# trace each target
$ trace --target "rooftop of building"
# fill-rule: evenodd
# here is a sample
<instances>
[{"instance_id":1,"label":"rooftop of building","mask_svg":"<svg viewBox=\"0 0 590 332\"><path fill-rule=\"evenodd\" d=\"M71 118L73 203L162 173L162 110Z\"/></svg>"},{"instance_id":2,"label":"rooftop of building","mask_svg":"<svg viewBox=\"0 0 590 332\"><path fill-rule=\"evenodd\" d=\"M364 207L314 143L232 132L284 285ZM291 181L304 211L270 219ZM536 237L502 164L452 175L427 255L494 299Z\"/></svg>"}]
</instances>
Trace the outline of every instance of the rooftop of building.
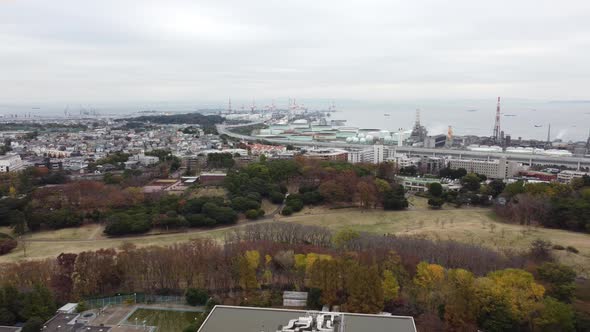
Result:
<instances>
[{"instance_id":1,"label":"rooftop of building","mask_svg":"<svg viewBox=\"0 0 590 332\"><path fill-rule=\"evenodd\" d=\"M111 331L111 327L99 326L88 326L85 324L77 322L78 314L58 314L47 322L45 324L42 330L44 332L106 332Z\"/></svg>"},{"instance_id":2,"label":"rooftop of building","mask_svg":"<svg viewBox=\"0 0 590 332\"><path fill-rule=\"evenodd\" d=\"M316 148L312 149L308 149L305 154L314 155L330 155L334 154L335 155L339 154L348 153L348 151L343 149L335 148Z\"/></svg>"},{"instance_id":3,"label":"rooftop of building","mask_svg":"<svg viewBox=\"0 0 590 332\"><path fill-rule=\"evenodd\" d=\"M4 155L0 155L0 160L8 160L16 158L20 159L20 156L17 154L8 154Z\"/></svg>"},{"instance_id":4,"label":"rooftop of building","mask_svg":"<svg viewBox=\"0 0 590 332\"><path fill-rule=\"evenodd\" d=\"M21 331L21 329L20 327L16 327L0 326L0 332L17 332Z\"/></svg>"},{"instance_id":5,"label":"rooftop of building","mask_svg":"<svg viewBox=\"0 0 590 332\"><path fill-rule=\"evenodd\" d=\"M254 332L261 332L259 331L272 332L281 331L281 327L287 326L290 321L313 315L337 315L341 317L342 329L333 332L363 332L367 331L376 332L389 332L393 331L400 332L415 332L416 328L413 318L407 316L373 315L332 312L313 312L302 310L294 310L263 308L240 307L226 306L216 306L209 315L204 323L198 331L203 332L233 331ZM302 329L299 331L319 331L316 329Z\"/></svg>"},{"instance_id":6,"label":"rooftop of building","mask_svg":"<svg viewBox=\"0 0 590 332\"><path fill-rule=\"evenodd\" d=\"M418 183L423 183L427 184L434 183L440 183L441 181L441 179L437 178L425 178L415 177L399 176L399 178L405 181L413 182Z\"/></svg>"}]
</instances>

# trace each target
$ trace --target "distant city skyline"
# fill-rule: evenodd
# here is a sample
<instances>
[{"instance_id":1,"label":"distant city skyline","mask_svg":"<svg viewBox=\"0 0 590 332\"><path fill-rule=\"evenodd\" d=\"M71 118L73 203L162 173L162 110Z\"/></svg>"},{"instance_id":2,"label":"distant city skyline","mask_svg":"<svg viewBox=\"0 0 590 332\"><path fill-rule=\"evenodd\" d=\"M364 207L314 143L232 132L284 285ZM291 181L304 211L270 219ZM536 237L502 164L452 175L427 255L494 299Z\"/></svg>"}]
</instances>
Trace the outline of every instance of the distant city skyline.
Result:
<instances>
[{"instance_id":1,"label":"distant city skyline","mask_svg":"<svg viewBox=\"0 0 590 332\"><path fill-rule=\"evenodd\" d=\"M535 100L588 100L587 87L590 82L590 35L590 8L584 0L576 0L558 4L552 1L517 1L476 2L464 0L445 2L432 0L416 2L398 1L232 1L120 1L30 0L8 1L0 1L0 74L0 104L53 103L148 103L164 100L184 102L227 100L228 95L238 100L265 99L288 96L328 100L345 98L370 101L400 101L416 99L438 99L451 100L507 98L529 98Z\"/></svg>"},{"instance_id":2,"label":"distant city skyline","mask_svg":"<svg viewBox=\"0 0 590 332\"><path fill-rule=\"evenodd\" d=\"M455 135L468 135L491 136L493 129L497 95L486 99L459 99L453 100L431 99L410 99L401 101L383 100L319 99L297 98L297 103L305 106L312 110L327 110L333 101L338 112L331 114L331 118L347 120L346 124L350 126L396 130L400 128L411 129L415 120L415 109L421 109L422 123L426 126L430 134L446 134L450 124L453 128ZM584 141L588 138L590 126L590 101L559 101L510 98L502 98L502 114L501 123L501 130L515 139L519 137L545 140L547 136L547 125L552 124L551 138L555 139ZM208 102L202 101L174 101L111 103L104 102L96 103L35 103L13 104L0 102L0 116L12 114L39 116L62 116L67 106L69 113L75 116L79 110L96 110L99 114L124 116L141 111L153 110L161 112L192 112L205 109L214 110L226 110L228 106L228 98ZM274 101L277 108L287 109L289 97L268 99L255 99L257 109L262 109ZM232 109L239 110L243 105L245 110L249 111L253 99L232 98ZM384 116L385 112L391 116Z\"/></svg>"}]
</instances>

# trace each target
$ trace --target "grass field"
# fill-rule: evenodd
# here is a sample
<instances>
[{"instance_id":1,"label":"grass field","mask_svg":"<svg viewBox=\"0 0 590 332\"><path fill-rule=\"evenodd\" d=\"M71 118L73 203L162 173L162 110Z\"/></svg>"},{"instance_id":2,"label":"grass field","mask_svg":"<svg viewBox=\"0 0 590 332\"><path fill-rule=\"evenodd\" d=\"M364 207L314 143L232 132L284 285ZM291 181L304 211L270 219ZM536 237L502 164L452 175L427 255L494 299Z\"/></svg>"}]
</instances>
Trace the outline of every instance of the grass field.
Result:
<instances>
[{"instance_id":1,"label":"grass field","mask_svg":"<svg viewBox=\"0 0 590 332\"><path fill-rule=\"evenodd\" d=\"M56 231L46 231L37 233L32 236L28 235L25 242L20 241L19 246L10 253L6 255L0 256L0 263L13 262L24 260L49 258L55 257L64 252L73 253L96 250L104 248L119 248L126 243L130 243L139 247L171 245L175 243L186 242L192 239L203 237L209 237L218 240L222 240L226 233L248 224L248 221L242 221L238 225L222 228L207 230L192 230L188 232L117 238L109 238L105 237L101 234L93 239L79 239L76 232L70 232L66 230L62 230L57 237L53 235ZM62 238L68 233L73 237L67 238Z\"/></svg>"},{"instance_id":2,"label":"grass field","mask_svg":"<svg viewBox=\"0 0 590 332\"><path fill-rule=\"evenodd\" d=\"M376 210L363 211L358 209L334 210L304 210L302 214L296 215L282 220L301 224L321 226L337 231L346 228L364 232L371 232L383 234L414 235L443 240L454 240L466 243L479 244L499 250L508 249L527 250L534 239L544 239L563 246L572 246L580 250L579 254L575 254L564 251L554 251L555 255L563 262L574 267L582 274L588 276L590 272L590 235L559 230L524 226L498 222L491 210L479 208L448 208L441 210L422 209L418 199L415 209L400 212Z\"/></svg>"},{"instance_id":3,"label":"grass field","mask_svg":"<svg viewBox=\"0 0 590 332\"><path fill-rule=\"evenodd\" d=\"M140 308L135 311L127 320L127 324L135 325L136 323L142 327L144 321L146 326L157 326L157 331L168 332L181 332L198 317L199 313L195 312L186 312L167 310L146 309Z\"/></svg>"},{"instance_id":4,"label":"grass field","mask_svg":"<svg viewBox=\"0 0 590 332\"><path fill-rule=\"evenodd\" d=\"M563 251L553 251L562 262L572 266L584 276L590 276L590 235L559 230L529 227L498 222L491 210L479 208L460 208L446 207L441 210L431 210L426 207L425 199L414 197L411 202L411 207L406 211L361 210L356 208L331 210L323 206L306 208L301 212L289 217L276 216L279 220L308 225L322 226L336 231L345 228L368 232L423 236L434 239L451 240L482 245L497 249L527 250L531 242L538 238L547 240L565 247L572 246L580 250L579 255ZM158 245L168 245L200 237L210 237L221 240L226 233L249 223L242 220L237 226L208 230L194 230L184 233L156 234L145 236L122 238L104 238L100 226L92 225L76 229L41 232L27 236L26 246L27 256L25 258L22 241L12 253L0 257L0 263L18 261L24 259L36 259L54 257L63 252L79 252L104 248L119 248L124 242L132 243L139 247ZM271 209L271 205L266 205L264 210ZM260 222L272 222L270 219Z\"/></svg>"},{"instance_id":5,"label":"grass field","mask_svg":"<svg viewBox=\"0 0 590 332\"><path fill-rule=\"evenodd\" d=\"M78 253L78 252L96 250L103 248L119 248L125 243L132 243L139 247L158 245L164 245L188 241L188 240L202 236L219 237L223 237L223 231L208 231L201 233L182 233L126 238L111 238L96 240L39 240L31 241L27 240L25 244L21 241L18 247L9 254L0 257L0 262L12 262L24 259L37 259L55 257L63 252ZM26 247L26 258L25 255L25 245Z\"/></svg>"}]
</instances>

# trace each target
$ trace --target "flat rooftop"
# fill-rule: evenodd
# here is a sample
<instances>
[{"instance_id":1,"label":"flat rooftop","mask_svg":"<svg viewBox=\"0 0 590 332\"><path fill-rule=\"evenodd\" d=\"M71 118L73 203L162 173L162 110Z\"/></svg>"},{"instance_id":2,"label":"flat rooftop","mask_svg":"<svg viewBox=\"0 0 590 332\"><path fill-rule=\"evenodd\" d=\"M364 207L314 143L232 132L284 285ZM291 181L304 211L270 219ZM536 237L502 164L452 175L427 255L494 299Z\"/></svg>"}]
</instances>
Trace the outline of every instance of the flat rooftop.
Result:
<instances>
[{"instance_id":1,"label":"flat rooftop","mask_svg":"<svg viewBox=\"0 0 590 332\"><path fill-rule=\"evenodd\" d=\"M218 305L212 311L198 332L241 331L239 332L276 332L280 326L285 326L293 319L308 315L311 311L262 308L223 306ZM416 328L412 317L405 316L371 315L347 313L341 313L344 317L344 332L416 332Z\"/></svg>"},{"instance_id":2,"label":"flat rooftop","mask_svg":"<svg viewBox=\"0 0 590 332\"><path fill-rule=\"evenodd\" d=\"M58 314L52 318L52 319L45 323L44 327L41 331L45 332L106 332L112 329L109 327L91 326L87 326L81 323L78 323L74 320L79 316L76 314Z\"/></svg>"},{"instance_id":3,"label":"flat rooftop","mask_svg":"<svg viewBox=\"0 0 590 332\"><path fill-rule=\"evenodd\" d=\"M21 328L17 327L14 327L0 326L0 332L17 332L21 331Z\"/></svg>"}]
</instances>

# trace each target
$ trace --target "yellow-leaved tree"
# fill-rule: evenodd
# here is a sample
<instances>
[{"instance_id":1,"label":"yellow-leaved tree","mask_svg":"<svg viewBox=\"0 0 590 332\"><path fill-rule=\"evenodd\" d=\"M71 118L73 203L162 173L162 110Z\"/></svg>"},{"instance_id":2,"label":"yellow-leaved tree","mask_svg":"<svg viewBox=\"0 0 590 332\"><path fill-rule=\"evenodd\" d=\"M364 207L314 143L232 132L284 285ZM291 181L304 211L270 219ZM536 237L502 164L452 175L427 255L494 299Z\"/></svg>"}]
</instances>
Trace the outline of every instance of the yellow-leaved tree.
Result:
<instances>
[{"instance_id":1,"label":"yellow-leaved tree","mask_svg":"<svg viewBox=\"0 0 590 332\"><path fill-rule=\"evenodd\" d=\"M417 270L413 282L416 287L416 293L418 301L431 310L434 311L437 305L441 303L442 299L441 287L445 278L445 270L443 266L436 264L430 264L426 262L422 262L417 265Z\"/></svg>"},{"instance_id":2,"label":"yellow-leaved tree","mask_svg":"<svg viewBox=\"0 0 590 332\"><path fill-rule=\"evenodd\" d=\"M244 255L238 258L238 266L240 287L245 290L249 290L256 289L260 287L257 277L257 270L260 263L260 253L256 250L249 250L244 253Z\"/></svg>"},{"instance_id":3,"label":"yellow-leaved tree","mask_svg":"<svg viewBox=\"0 0 590 332\"><path fill-rule=\"evenodd\" d=\"M475 276L470 272L463 269L448 269L443 289L445 304L444 319L450 329L455 331L472 330L476 330L476 321L477 305L475 291Z\"/></svg>"},{"instance_id":4,"label":"yellow-leaved tree","mask_svg":"<svg viewBox=\"0 0 590 332\"><path fill-rule=\"evenodd\" d=\"M397 299L399 294L399 289L400 287L396 277L395 276L392 271L388 270L384 270L382 274L382 280L383 296L385 301L391 301Z\"/></svg>"},{"instance_id":5,"label":"yellow-leaved tree","mask_svg":"<svg viewBox=\"0 0 590 332\"><path fill-rule=\"evenodd\" d=\"M489 273L486 277L476 279L477 297L481 302L479 310L482 312L491 312L496 309L489 306L497 307L500 302L505 305L511 317L520 324L530 322L541 304L545 290L543 286L535 282L532 274L520 269L505 269Z\"/></svg>"}]
</instances>

